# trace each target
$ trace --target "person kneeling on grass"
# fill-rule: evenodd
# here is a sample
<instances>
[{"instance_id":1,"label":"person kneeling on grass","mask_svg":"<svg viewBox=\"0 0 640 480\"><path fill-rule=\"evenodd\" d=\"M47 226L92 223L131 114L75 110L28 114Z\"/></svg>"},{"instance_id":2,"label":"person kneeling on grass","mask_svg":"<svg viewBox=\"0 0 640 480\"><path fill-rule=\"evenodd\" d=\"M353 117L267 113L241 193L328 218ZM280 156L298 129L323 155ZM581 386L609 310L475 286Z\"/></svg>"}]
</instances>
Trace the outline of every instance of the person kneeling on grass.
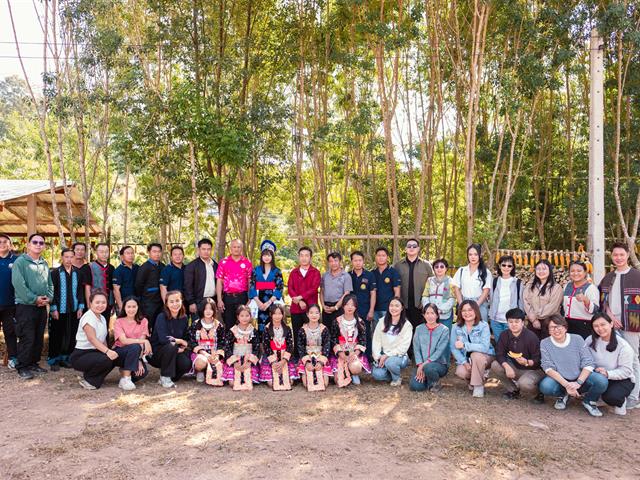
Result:
<instances>
[{"instance_id":1,"label":"person kneeling on grass","mask_svg":"<svg viewBox=\"0 0 640 480\"><path fill-rule=\"evenodd\" d=\"M497 340L496 349L496 358L491 367L492 373L504 384L507 391L502 398L509 399L515 399L520 397L520 392L535 394L534 403L540 404L544 402L544 396L538 392L538 384L544 375L540 368L540 341L537 335L525 327L526 313L517 307L507 311L505 315L508 330L502 332Z\"/></svg>"},{"instance_id":2,"label":"person kneeling on grass","mask_svg":"<svg viewBox=\"0 0 640 480\"><path fill-rule=\"evenodd\" d=\"M115 322L114 329L114 341L113 350L119 355L114 364L120 367L121 378L118 387L126 391L136 389L135 383L148 374L148 369L142 357L153 353L149 339L148 320L142 317L138 301L135 297L127 297L123 302L123 307Z\"/></svg>"},{"instance_id":3,"label":"person kneeling on grass","mask_svg":"<svg viewBox=\"0 0 640 480\"><path fill-rule=\"evenodd\" d=\"M214 370L218 363L224 359L224 352L225 332L224 325L217 318L217 303L211 298L205 298L199 308L198 313L200 318L193 322L189 330L189 345L192 351L191 355L192 365L192 373L195 372L197 382L201 383L205 381L207 369L209 363Z\"/></svg>"},{"instance_id":4,"label":"person kneeling on grass","mask_svg":"<svg viewBox=\"0 0 640 480\"><path fill-rule=\"evenodd\" d=\"M82 387L88 390L95 390L103 384L104 380L114 367L118 355L115 351L108 348L107 343L108 328L107 323L102 313L107 309L108 303L107 294L103 290L95 289L89 296L89 310L81 317L76 335L76 346L70 357L70 362L74 369L83 372L83 379L79 382Z\"/></svg>"},{"instance_id":5,"label":"person kneeling on grass","mask_svg":"<svg viewBox=\"0 0 640 480\"><path fill-rule=\"evenodd\" d=\"M425 322L417 327L413 341L413 347L416 363L416 371L410 382L410 390L419 391L429 390L435 394L442 389L440 379L446 375L448 370L450 357L449 336L449 328L439 321L439 310L436 304L427 302L422 311Z\"/></svg>"},{"instance_id":6,"label":"person kneeling on grass","mask_svg":"<svg viewBox=\"0 0 640 480\"><path fill-rule=\"evenodd\" d=\"M549 326L550 337L544 339L541 343L541 365L546 375L539 384L540 393L556 397L555 408L559 410L565 410L570 396L576 398L582 398L582 404L589 414L595 417L603 416L596 404L597 399L608 389L608 379L603 375L594 371L596 365L590 350L580 335L567 333L568 325L566 319L557 313L550 317Z\"/></svg>"},{"instance_id":7,"label":"person kneeling on grass","mask_svg":"<svg viewBox=\"0 0 640 480\"><path fill-rule=\"evenodd\" d=\"M147 357L150 364L155 367L160 369L160 379L158 383L165 388L175 388L175 382L190 370L192 365L188 344L189 337L188 320L183 302L183 297L181 291L171 291L166 294L164 305L164 311L157 316L151 339L153 354Z\"/></svg>"},{"instance_id":8,"label":"person kneeling on grass","mask_svg":"<svg viewBox=\"0 0 640 480\"><path fill-rule=\"evenodd\" d=\"M602 394L602 400L607 404L614 407L614 413L620 415L626 415L627 398L631 393L634 387L634 374L633 370L634 356L633 350L626 340L616 334L613 328L613 320L605 313L596 313L592 318L591 323L592 335L586 339L585 343L589 348L596 364L595 372L604 375L608 380L607 390Z\"/></svg>"},{"instance_id":9,"label":"person kneeling on grass","mask_svg":"<svg viewBox=\"0 0 640 480\"><path fill-rule=\"evenodd\" d=\"M372 354L374 361L372 373L374 379L378 381L390 381L390 386L401 386L401 370L408 366L408 357L407 352L411 344L413 329L411 323L407 321L406 312L400 298L395 297L390 302L383 322L378 322L373 335L372 346Z\"/></svg>"},{"instance_id":10,"label":"person kneeling on grass","mask_svg":"<svg viewBox=\"0 0 640 480\"><path fill-rule=\"evenodd\" d=\"M450 347L457 364L455 375L469 382L469 389L473 391L473 396L477 398L484 397L484 388L485 374L494 359L494 350L490 339L491 335L488 323L482 320L480 309L475 300L464 300L459 307L457 321L453 326L450 341Z\"/></svg>"}]
</instances>

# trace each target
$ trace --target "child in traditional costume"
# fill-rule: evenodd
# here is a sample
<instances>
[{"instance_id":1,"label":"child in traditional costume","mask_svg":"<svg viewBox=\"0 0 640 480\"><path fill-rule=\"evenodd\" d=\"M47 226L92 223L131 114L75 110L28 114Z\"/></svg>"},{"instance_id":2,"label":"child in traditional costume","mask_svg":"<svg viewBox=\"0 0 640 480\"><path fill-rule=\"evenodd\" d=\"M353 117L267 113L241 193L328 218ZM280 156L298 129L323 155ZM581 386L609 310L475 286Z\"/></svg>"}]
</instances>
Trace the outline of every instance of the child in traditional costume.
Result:
<instances>
[{"instance_id":1,"label":"child in traditional costume","mask_svg":"<svg viewBox=\"0 0 640 480\"><path fill-rule=\"evenodd\" d=\"M366 350L366 331L364 323L357 315L357 299L355 295L350 294L345 297L343 304L344 313L333 321L331 331L331 337L334 355L331 359L332 368L334 373L334 379L337 385L341 387L351 384L360 385L359 375L363 372L371 373L370 363L364 354Z\"/></svg>"},{"instance_id":2,"label":"child in traditional costume","mask_svg":"<svg viewBox=\"0 0 640 480\"><path fill-rule=\"evenodd\" d=\"M299 378L297 371L297 364L293 361L294 349L293 333L291 329L285 322L286 311L283 305L274 304L269 307L269 321L263 333L262 339L263 353L260 374L260 380L267 383L269 386L273 386L273 382L274 374L279 374L279 379L290 385L293 380ZM288 374L289 382L283 377L283 373ZM278 384L283 383L279 381Z\"/></svg>"},{"instance_id":3,"label":"child in traditional costume","mask_svg":"<svg viewBox=\"0 0 640 480\"><path fill-rule=\"evenodd\" d=\"M333 372L329 359L331 348L330 330L321 323L320 324L321 314L320 307L315 304L308 307L307 312L307 320L299 331L298 335L299 341L297 348L300 360L298 366L298 372L304 385L308 386L308 378L317 381L319 376L326 387Z\"/></svg>"},{"instance_id":4,"label":"child in traditional costume","mask_svg":"<svg viewBox=\"0 0 640 480\"><path fill-rule=\"evenodd\" d=\"M192 350L191 358L192 362L192 373L195 373L197 382L202 382L206 380L208 384L221 386L224 367L223 363L225 354L224 348L225 342L225 333L224 326L217 318L217 307L214 299L206 298L200 307L199 318L192 323L189 332L189 343Z\"/></svg>"},{"instance_id":5,"label":"child in traditional costume","mask_svg":"<svg viewBox=\"0 0 640 480\"><path fill-rule=\"evenodd\" d=\"M249 307L245 305L239 305L236 311L236 324L225 333L225 353L226 363L223 374L223 380L228 382L235 389L239 389L243 386L248 387L245 389L251 389L251 382L255 383L259 383L259 376L258 357L260 345L259 340L258 331L252 324L251 311ZM242 385L235 384L238 380Z\"/></svg>"}]
</instances>

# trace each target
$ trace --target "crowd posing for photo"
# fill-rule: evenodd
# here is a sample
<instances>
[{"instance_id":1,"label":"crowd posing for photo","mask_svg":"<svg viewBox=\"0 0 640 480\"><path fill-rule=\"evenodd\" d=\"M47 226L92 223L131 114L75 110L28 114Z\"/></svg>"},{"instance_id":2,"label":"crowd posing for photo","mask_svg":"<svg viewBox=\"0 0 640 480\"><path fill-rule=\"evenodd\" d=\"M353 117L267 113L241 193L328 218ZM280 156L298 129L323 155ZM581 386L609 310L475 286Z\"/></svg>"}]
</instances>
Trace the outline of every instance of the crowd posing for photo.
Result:
<instances>
[{"instance_id":1,"label":"crowd posing for photo","mask_svg":"<svg viewBox=\"0 0 640 480\"><path fill-rule=\"evenodd\" d=\"M450 278L446 259L422 260L418 240L407 240L404 258L392 266L387 248L377 248L372 271L365 269L365 253L356 250L350 254L350 272L345 271L340 252L329 253L324 275L312 263L313 251L307 246L298 250L298 265L289 273L287 285L276 263L276 245L267 239L261 243L259 263L255 266L244 255L240 240L230 242L230 254L217 262L212 257L212 242L205 238L198 241L197 258L185 265L183 247L173 246L164 265L162 244L148 244L148 260L137 266L133 247L125 246L118 251L122 263L114 269L108 244L98 243L93 261L86 263L86 245L78 243L61 251L60 266L51 270L42 256L46 239L37 233L29 236L25 254L15 255L10 238L0 233L0 315L10 366L25 381L47 372L40 363L46 329L49 335L47 363L51 372L70 367L82 373L81 387L90 390L99 389L115 366L120 370L119 388L128 392L147 376L150 366L159 370L161 387L172 388L185 376L214 387L229 385L236 390L249 390L262 382L277 390L288 390L298 380L310 391L326 389L332 379L339 388L360 384L363 374L396 387L402 385L402 371L412 366L409 389L438 393L453 361L453 372L467 383L473 397L484 397L487 378L498 378L504 388L503 398L511 401L524 396L541 405L550 396L557 410L565 410L571 398L579 401L591 416L602 416L599 406L608 405L619 415L639 406L640 374L640 271L629 266L629 247L623 243L613 244L611 256L615 268L596 287L584 263L576 260L569 265L570 280L564 287L556 283L552 264L544 259L536 263L532 280L526 284L516 277L515 259L507 254L499 259L495 276L484 263L480 244L467 247L467 263ZM285 286L291 303L285 306Z\"/></svg>"}]
</instances>

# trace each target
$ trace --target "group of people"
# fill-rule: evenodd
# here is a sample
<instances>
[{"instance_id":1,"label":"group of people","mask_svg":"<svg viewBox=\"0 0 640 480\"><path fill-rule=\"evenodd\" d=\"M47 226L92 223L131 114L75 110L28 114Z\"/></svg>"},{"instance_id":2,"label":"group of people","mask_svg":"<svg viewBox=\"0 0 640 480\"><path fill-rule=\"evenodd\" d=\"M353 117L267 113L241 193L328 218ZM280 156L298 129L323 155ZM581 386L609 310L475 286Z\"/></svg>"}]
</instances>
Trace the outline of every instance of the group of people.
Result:
<instances>
[{"instance_id":1,"label":"group of people","mask_svg":"<svg viewBox=\"0 0 640 480\"><path fill-rule=\"evenodd\" d=\"M168 389L187 373L214 386L242 380L272 384L275 376L307 382L307 372L315 372L326 386L332 376L338 385L360 384L360 376L370 372L375 380L400 386L403 370L413 363L410 390L438 392L453 360L455 375L465 380L474 397L483 397L485 382L493 375L505 386L504 399L516 399L526 392L539 404L548 396L555 398L555 409L565 409L570 398L577 398L591 416L602 416L598 402L610 405L618 415L639 405L640 375L640 271L629 266L629 246L620 242L612 246L613 269L596 287L589 277L585 263L574 261L569 267L570 281L563 287L556 282L552 264L546 260L536 262L533 279L525 284L517 278L514 258L507 255L499 259L495 277L483 262L481 246L473 243L467 250L468 263L449 277L447 260L422 260L417 239L407 240L404 258L390 266L389 250L380 246L375 253L375 268L366 271L364 252L351 252L349 273L344 269L340 252L329 253L324 275L312 263L312 249L303 246L298 252L298 265L290 272L286 286L291 302L287 313L284 278L276 263L276 244L264 240L258 266L244 256L240 240L230 242L230 254L218 263L212 258L212 242L205 238L198 242L197 257L185 266L182 246L171 247L169 265L163 265L161 244L148 244L148 260L139 266L134 263L135 253L130 245L119 249L121 264L116 268L109 264L110 250L106 243L95 245L95 260L87 264L84 243L62 250L60 267L51 270L41 255L46 240L39 234L29 236L26 254L15 256L9 237L0 234L0 314L11 365L24 380L47 371L39 365L47 322L49 334L48 364L53 371L69 366L84 373L80 384L87 389L99 388L113 368L120 367L120 389L131 390L149 372L149 365L161 370L159 383Z\"/></svg>"}]
</instances>

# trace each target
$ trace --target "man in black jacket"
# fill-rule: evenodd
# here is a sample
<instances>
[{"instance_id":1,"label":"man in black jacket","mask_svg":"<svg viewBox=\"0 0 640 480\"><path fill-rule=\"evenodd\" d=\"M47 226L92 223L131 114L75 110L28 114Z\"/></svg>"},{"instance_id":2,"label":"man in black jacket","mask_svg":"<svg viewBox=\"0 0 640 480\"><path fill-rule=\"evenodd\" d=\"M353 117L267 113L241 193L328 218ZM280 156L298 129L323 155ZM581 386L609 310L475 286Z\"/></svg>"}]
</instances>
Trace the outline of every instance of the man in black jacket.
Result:
<instances>
[{"instance_id":1,"label":"man in black jacket","mask_svg":"<svg viewBox=\"0 0 640 480\"><path fill-rule=\"evenodd\" d=\"M158 243L150 243L147 248L149 258L145 263L141 265L136 276L135 285L135 292L140 300L141 307L143 315L148 320L150 328L153 328L157 315L162 311L163 305L159 287L160 283L160 274L165 265L161 262L162 252L162 246Z\"/></svg>"},{"instance_id":2,"label":"man in black jacket","mask_svg":"<svg viewBox=\"0 0 640 480\"><path fill-rule=\"evenodd\" d=\"M189 312L193 318L197 317L198 306L201 304L204 298L215 298L216 294L216 273L218 265L211 257L213 246L211 239L205 238L198 241L198 257L188 264L184 270L184 285L185 299Z\"/></svg>"}]
</instances>

